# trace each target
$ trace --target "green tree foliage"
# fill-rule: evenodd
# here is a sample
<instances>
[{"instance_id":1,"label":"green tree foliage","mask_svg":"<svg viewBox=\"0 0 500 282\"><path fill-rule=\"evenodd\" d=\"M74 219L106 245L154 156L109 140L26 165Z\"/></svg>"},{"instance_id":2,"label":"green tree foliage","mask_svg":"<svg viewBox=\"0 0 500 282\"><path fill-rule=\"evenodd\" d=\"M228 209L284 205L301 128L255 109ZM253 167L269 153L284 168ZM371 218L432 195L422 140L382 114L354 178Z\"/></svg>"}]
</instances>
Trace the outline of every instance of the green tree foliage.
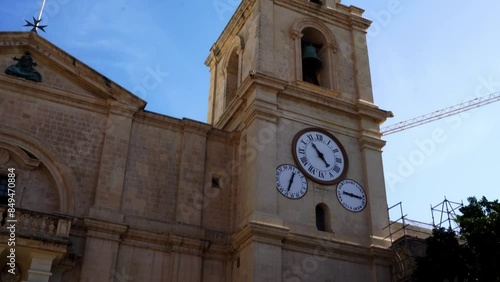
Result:
<instances>
[{"instance_id":1,"label":"green tree foliage","mask_svg":"<svg viewBox=\"0 0 500 282\"><path fill-rule=\"evenodd\" d=\"M466 242L464 256L469 274L468 277L470 281L500 282L500 203L496 200L492 202L487 200L484 196L480 201L473 197L468 199L469 205L460 209L462 215L457 218L460 228L462 237Z\"/></svg>"},{"instance_id":2,"label":"green tree foliage","mask_svg":"<svg viewBox=\"0 0 500 282\"><path fill-rule=\"evenodd\" d=\"M463 214L456 219L460 229L460 242L454 231L442 229L434 229L431 237L427 239L426 257L417 258L417 268L413 276L417 281L434 282L452 281L465 282L500 282L500 204L498 200L489 201L484 197L479 201L474 197L468 198L469 204L459 210Z\"/></svg>"},{"instance_id":3,"label":"green tree foliage","mask_svg":"<svg viewBox=\"0 0 500 282\"><path fill-rule=\"evenodd\" d=\"M418 266L413 276L417 281L428 282L442 282L446 279L453 282L456 277L460 281L464 281L465 269L465 265L462 256L462 248L457 240L455 232L451 230L447 230L443 228L433 229L432 236L426 239L427 247L425 257L417 258L417 264Z\"/></svg>"}]
</instances>

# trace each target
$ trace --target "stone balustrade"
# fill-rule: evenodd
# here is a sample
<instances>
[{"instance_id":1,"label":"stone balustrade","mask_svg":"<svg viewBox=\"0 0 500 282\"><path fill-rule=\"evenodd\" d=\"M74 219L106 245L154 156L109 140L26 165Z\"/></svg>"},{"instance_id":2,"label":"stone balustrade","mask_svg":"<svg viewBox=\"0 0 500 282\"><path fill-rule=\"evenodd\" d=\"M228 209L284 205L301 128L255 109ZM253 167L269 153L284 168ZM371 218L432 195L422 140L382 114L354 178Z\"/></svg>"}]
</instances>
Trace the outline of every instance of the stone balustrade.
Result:
<instances>
[{"instance_id":1,"label":"stone balustrade","mask_svg":"<svg viewBox=\"0 0 500 282\"><path fill-rule=\"evenodd\" d=\"M16 229L15 233L17 237L54 242L55 243L61 243L65 244L69 243L69 235L71 228L72 218L67 216L45 213L24 209L16 208L15 219L18 221L15 223ZM2 215L2 219L9 220L14 218L9 218L5 212L8 206L0 205L0 214ZM0 234L8 234L10 233L8 229L9 223L5 222L4 226L0 226Z\"/></svg>"}]
</instances>

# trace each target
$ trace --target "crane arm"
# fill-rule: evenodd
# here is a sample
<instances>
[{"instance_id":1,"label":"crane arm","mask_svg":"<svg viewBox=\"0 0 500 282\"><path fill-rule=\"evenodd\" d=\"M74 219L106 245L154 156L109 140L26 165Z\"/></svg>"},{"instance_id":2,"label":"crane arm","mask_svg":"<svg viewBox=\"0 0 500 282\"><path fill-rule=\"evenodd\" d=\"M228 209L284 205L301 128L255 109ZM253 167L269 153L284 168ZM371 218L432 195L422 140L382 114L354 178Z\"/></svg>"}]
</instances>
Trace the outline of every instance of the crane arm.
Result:
<instances>
[{"instance_id":1,"label":"crane arm","mask_svg":"<svg viewBox=\"0 0 500 282\"><path fill-rule=\"evenodd\" d=\"M380 128L383 135L388 135L394 133L420 125L427 123L446 117L470 110L471 109L475 108L495 102L500 100L500 92L496 92L491 94L473 99L456 105L432 112L415 118L400 122L399 123L384 127Z\"/></svg>"}]
</instances>

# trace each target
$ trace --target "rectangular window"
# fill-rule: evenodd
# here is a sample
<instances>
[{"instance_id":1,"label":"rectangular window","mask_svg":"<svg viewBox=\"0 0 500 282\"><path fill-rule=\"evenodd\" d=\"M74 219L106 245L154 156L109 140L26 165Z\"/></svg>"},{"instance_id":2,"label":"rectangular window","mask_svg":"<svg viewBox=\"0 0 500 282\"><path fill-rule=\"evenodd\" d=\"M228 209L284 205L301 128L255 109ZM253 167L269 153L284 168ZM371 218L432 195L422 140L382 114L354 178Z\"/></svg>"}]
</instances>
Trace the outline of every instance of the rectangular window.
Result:
<instances>
[{"instance_id":1,"label":"rectangular window","mask_svg":"<svg viewBox=\"0 0 500 282\"><path fill-rule=\"evenodd\" d=\"M6 205L8 202L8 177L5 175L0 175L0 204L2 204Z\"/></svg>"}]
</instances>

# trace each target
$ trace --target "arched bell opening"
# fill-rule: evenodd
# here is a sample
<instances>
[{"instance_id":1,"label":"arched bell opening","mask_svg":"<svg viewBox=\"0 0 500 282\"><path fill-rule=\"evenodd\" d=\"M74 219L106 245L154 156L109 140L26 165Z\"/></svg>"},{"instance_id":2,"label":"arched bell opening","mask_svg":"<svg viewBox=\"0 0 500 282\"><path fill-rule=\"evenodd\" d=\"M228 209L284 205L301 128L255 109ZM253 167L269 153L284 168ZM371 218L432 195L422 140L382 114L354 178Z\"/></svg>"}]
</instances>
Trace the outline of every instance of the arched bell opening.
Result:
<instances>
[{"instance_id":1,"label":"arched bell opening","mask_svg":"<svg viewBox=\"0 0 500 282\"><path fill-rule=\"evenodd\" d=\"M315 29L307 26L302 32L303 35L301 41L302 67L302 80L315 85L326 87L325 68L325 64L329 60L323 51L323 47L326 43L326 40L322 33Z\"/></svg>"},{"instance_id":2,"label":"arched bell opening","mask_svg":"<svg viewBox=\"0 0 500 282\"><path fill-rule=\"evenodd\" d=\"M291 32L294 40L295 52L295 71L294 78L298 81L303 81L327 89L335 91L339 91L338 75L337 70L337 44L331 29L318 19L310 18L297 19L292 25Z\"/></svg>"}]
</instances>

